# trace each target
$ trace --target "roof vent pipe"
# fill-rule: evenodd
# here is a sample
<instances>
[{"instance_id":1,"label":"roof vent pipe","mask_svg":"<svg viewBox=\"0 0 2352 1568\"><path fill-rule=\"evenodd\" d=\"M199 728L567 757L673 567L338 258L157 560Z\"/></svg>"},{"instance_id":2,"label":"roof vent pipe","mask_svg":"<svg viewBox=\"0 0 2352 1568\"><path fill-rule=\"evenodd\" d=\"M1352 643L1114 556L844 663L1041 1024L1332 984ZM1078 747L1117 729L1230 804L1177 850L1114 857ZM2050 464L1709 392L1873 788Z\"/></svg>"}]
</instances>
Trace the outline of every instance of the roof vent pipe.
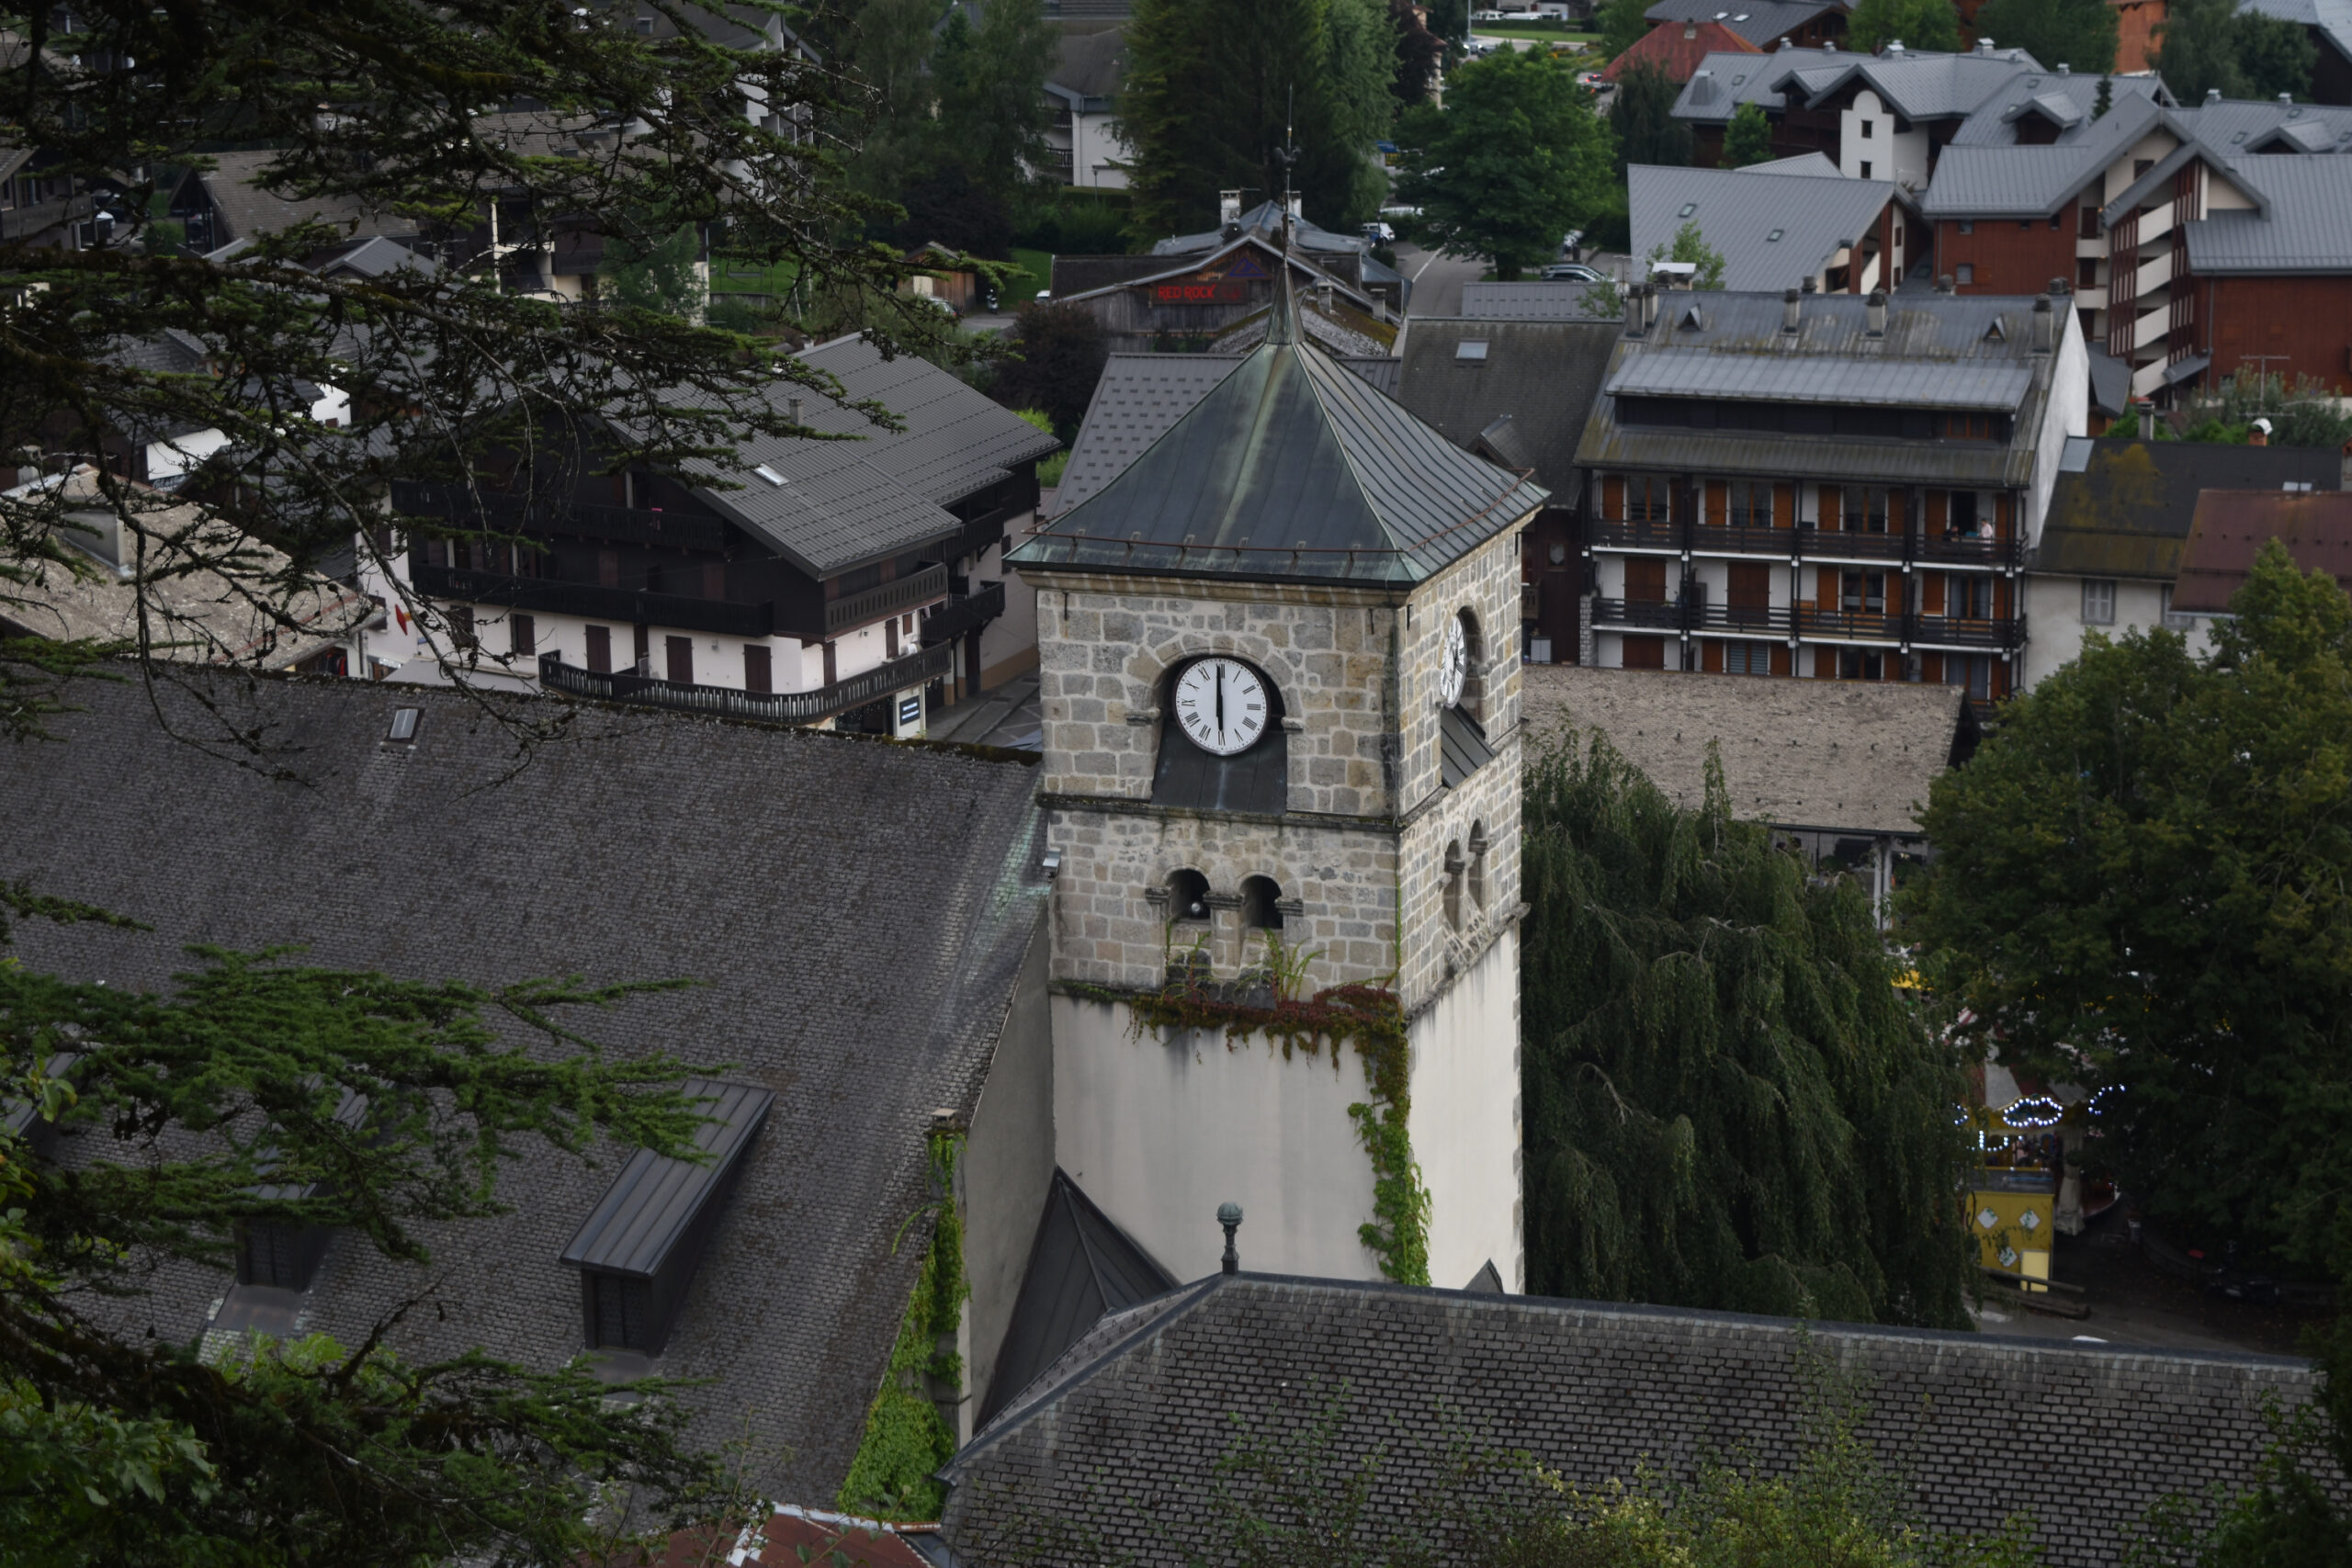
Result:
<instances>
[{"instance_id":1,"label":"roof vent pipe","mask_svg":"<svg viewBox=\"0 0 2352 1568\"><path fill-rule=\"evenodd\" d=\"M1219 227L1221 231L1238 226L1240 222L1242 192L1238 189L1226 189L1219 192Z\"/></svg>"},{"instance_id":2,"label":"roof vent pipe","mask_svg":"<svg viewBox=\"0 0 2352 1568\"><path fill-rule=\"evenodd\" d=\"M1654 284L1643 285L1643 320L1645 332L1655 326L1659 310L1658 287Z\"/></svg>"},{"instance_id":3,"label":"roof vent pipe","mask_svg":"<svg viewBox=\"0 0 2352 1568\"><path fill-rule=\"evenodd\" d=\"M2267 446L2273 427L2268 418L2256 418L2252 423L2246 440L2247 445L2256 446Z\"/></svg>"},{"instance_id":4,"label":"roof vent pipe","mask_svg":"<svg viewBox=\"0 0 2352 1568\"><path fill-rule=\"evenodd\" d=\"M2054 340L2054 318L2051 297L2046 293L2037 296L2033 309L2032 324L2032 351L2036 354L2047 354L2052 351Z\"/></svg>"},{"instance_id":5,"label":"roof vent pipe","mask_svg":"<svg viewBox=\"0 0 2352 1568\"><path fill-rule=\"evenodd\" d=\"M2282 107L2292 107L2294 100L2291 92L2280 92L2277 96L2277 102Z\"/></svg>"},{"instance_id":6,"label":"roof vent pipe","mask_svg":"<svg viewBox=\"0 0 2352 1568\"><path fill-rule=\"evenodd\" d=\"M1901 39L1897 39L1889 41L1885 48L1884 53L1890 57L1900 57L1905 53L1904 46Z\"/></svg>"},{"instance_id":7,"label":"roof vent pipe","mask_svg":"<svg viewBox=\"0 0 2352 1568\"><path fill-rule=\"evenodd\" d=\"M1885 333L1887 320L1887 295L1883 289L1873 289L1866 300L1867 336L1871 338L1883 338Z\"/></svg>"},{"instance_id":8,"label":"roof vent pipe","mask_svg":"<svg viewBox=\"0 0 2352 1568\"><path fill-rule=\"evenodd\" d=\"M1938 275L1934 284L1934 291L1939 294L1951 295L1956 294L1956 284L1952 275Z\"/></svg>"},{"instance_id":9,"label":"roof vent pipe","mask_svg":"<svg viewBox=\"0 0 2352 1568\"><path fill-rule=\"evenodd\" d=\"M1238 1258L1235 1235L1243 1219L1243 1210L1238 1203L1228 1201L1219 1206L1216 1215L1224 1232L1225 1245L1221 1261L1222 1272L1227 1276L1238 1273Z\"/></svg>"},{"instance_id":10,"label":"roof vent pipe","mask_svg":"<svg viewBox=\"0 0 2352 1568\"><path fill-rule=\"evenodd\" d=\"M2222 101L2222 89L2218 87L2210 87L2204 100L2207 106L2217 105Z\"/></svg>"},{"instance_id":11,"label":"roof vent pipe","mask_svg":"<svg viewBox=\"0 0 2352 1568\"><path fill-rule=\"evenodd\" d=\"M1784 290L1782 300L1783 306L1782 332L1792 335L1800 332L1801 325L1801 291L1793 287Z\"/></svg>"},{"instance_id":12,"label":"roof vent pipe","mask_svg":"<svg viewBox=\"0 0 2352 1568\"><path fill-rule=\"evenodd\" d=\"M1989 56L1994 52L1995 41L1988 34L1979 38L1975 45L1974 53L1983 56Z\"/></svg>"},{"instance_id":13,"label":"roof vent pipe","mask_svg":"<svg viewBox=\"0 0 2352 1568\"><path fill-rule=\"evenodd\" d=\"M802 426L804 423L803 417L804 400L799 395L788 398L788 412L791 423L797 427Z\"/></svg>"},{"instance_id":14,"label":"roof vent pipe","mask_svg":"<svg viewBox=\"0 0 2352 1568\"><path fill-rule=\"evenodd\" d=\"M2062 77L2065 77L2071 75L2071 66L2068 62L2061 62L2056 65L2056 73Z\"/></svg>"},{"instance_id":15,"label":"roof vent pipe","mask_svg":"<svg viewBox=\"0 0 2352 1568\"><path fill-rule=\"evenodd\" d=\"M1629 285L1623 292L1624 314L1624 329L1627 336L1640 336L1643 331L1644 310L1641 297L1644 288L1639 285Z\"/></svg>"},{"instance_id":16,"label":"roof vent pipe","mask_svg":"<svg viewBox=\"0 0 2352 1568\"><path fill-rule=\"evenodd\" d=\"M2132 404L2138 415L2139 434L2142 442L2154 442L2154 436L2155 404L2152 399L2139 399Z\"/></svg>"}]
</instances>

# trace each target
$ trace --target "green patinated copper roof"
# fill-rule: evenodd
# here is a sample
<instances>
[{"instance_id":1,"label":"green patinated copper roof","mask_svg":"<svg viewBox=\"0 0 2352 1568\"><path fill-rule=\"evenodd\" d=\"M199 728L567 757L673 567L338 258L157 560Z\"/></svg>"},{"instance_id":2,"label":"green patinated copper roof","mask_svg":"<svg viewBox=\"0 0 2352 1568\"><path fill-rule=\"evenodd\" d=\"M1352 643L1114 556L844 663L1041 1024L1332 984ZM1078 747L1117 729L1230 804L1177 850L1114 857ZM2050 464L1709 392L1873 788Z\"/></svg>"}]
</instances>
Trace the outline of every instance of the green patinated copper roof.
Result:
<instances>
[{"instance_id":1,"label":"green patinated copper roof","mask_svg":"<svg viewBox=\"0 0 2352 1568\"><path fill-rule=\"evenodd\" d=\"M1261 344L1114 479L1012 551L1009 565L1272 581L1331 581L1408 585L1424 580L1532 513L1549 493L1527 478L1460 449L1318 347L1296 342L1284 307Z\"/></svg>"}]
</instances>

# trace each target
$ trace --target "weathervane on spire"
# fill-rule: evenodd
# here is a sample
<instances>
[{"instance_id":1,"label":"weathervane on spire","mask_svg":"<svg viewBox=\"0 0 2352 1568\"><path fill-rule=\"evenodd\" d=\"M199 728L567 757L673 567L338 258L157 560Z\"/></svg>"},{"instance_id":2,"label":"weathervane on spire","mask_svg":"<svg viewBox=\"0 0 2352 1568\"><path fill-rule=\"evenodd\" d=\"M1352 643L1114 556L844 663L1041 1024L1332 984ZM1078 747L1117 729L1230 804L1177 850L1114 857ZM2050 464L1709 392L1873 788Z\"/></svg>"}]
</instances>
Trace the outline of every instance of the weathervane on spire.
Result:
<instances>
[{"instance_id":1,"label":"weathervane on spire","mask_svg":"<svg viewBox=\"0 0 2352 1568\"><path fill-rule=\"evenodd\" d=\"M1285 130L1284 144L1273 153L1283 169L1282 249L1287 256L1293 249L1296 199L1292 173L1299 153L1295 142L1295 85L1286 90Z\"/></svg>"}]
</instances>

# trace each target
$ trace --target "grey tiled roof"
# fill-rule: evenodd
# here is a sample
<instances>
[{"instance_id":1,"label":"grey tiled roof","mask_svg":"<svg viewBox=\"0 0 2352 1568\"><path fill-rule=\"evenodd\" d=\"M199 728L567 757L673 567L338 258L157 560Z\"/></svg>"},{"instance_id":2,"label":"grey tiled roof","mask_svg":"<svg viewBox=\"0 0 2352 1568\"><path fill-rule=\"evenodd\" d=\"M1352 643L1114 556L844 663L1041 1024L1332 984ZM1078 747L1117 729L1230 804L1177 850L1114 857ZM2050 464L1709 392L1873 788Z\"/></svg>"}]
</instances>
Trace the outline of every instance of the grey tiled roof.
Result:
<instances>
[{"instance_id":1,"label":"grey tiled roof","mask_svg":"<svg viewBox=\"0 0 2352 1568\"><path fill-rule=\"evenodd\" d=\"M92 686L53 745L0 752L0 815L42 828L13 839L8 873L145 921L152 932L19 924L12 953L34 970L153 987L191 965L183 943L307 944L302 962L492 986L571 973L593 984L676 977L697 983L573 1021L618 1058L668 1050L707 1076L773 1090L775 1100L710 1242L658 1371L716 1382L693 1394L706 1442L752 1435L786 1457L782 1495L830 1498L842 1477L892 1345L922 1250L898 1238L929 1194L925 1138L935 1107L971 1111L1043 905L1032 769L953 751L634 710L581 709L570 738L546 744L521 768L508 734L457 694L368 683L220 678L206 684L226 720L266 734L287 781L164 739L141 686ZM598 1145L595 1165L534 1148L501 1172L505 1216L421 1229L435 1256L429 1270L391 1263L345 1235L334 1242L308 1303L310 1326L356 1345L389 1306L443 1280L390 1337L404 1356L441 1358L474 1346L537 1368L560 1364L582 1345L581 1285L559 1257L627 1159L626 1152ZM193 1342L227 1280L211 1270L172 1269L123 1312L171 1341ZM424 710L413 749L380 744L396 705ZM169 714L201 733L207 722L173 686L158 687Z\"/></svg>"},{"instance_id":2,"label":"grey tiled roof","mask_svg":"<svg viewBox=\"0 0 2352 1568\"><path fill-rule=\"evenodd\" d=\"M1455 446L1316 346L1295 343L1287 319L1122 472L1019 545L1009 559L1021 565L1287 581L1419 581L1516 522L1545 499L1543 489Z\"/></svg>"},{"instance_id":3,"label":"grey tiled roof","mask_svg":"<svg viewBox=\"0 0 2352 1568\"><path fill-rule=\"evenodd\" d=\"M1581 488L1581 471L1574 465L1577 445L1614 348L1620 326L1616 321L1505 321L1447 318L1417 318L1407 335L1397 398L1414 415L1460 446L1474 446L1483 435L1511 466L1531 466L1555 508L1575 508ZM1485 343L1485 357L1467 361L1459 355L1464 342ZM1508 439L1498 441L1488 434L1503 420Z\"/></svg>"},{"instance_id":4,"label":"grey tiled roof","mask_svg":"<svg viewBox=\"0 0 2352 1568\"><path fill-rule=\"evenodd\" d=\"M1056 60L1046 77L1046 88L1093 113L1107 109L1123 79L1124 28L1116 27L1091 32L1062 32L1057 44Z\"/></svg>"},{"instance_id":5,"label":"grey tiled roof","mask_svg":"<svg viewBox=\"0 0 2352 1568\"><path fill-rule=\"evenodd\" d=\"M1714 396L1713 387L1790 387L1793 396L1817 377L1812 397L1831 401L1857 400L1871 390L1927 406L1984 406L2012 368L2028 368L2030 383L2017 406L2007 446L1857 440L1840 437L1627 426L1617 422L1615 399L1604 389L1588 422L1577 455L1580 466L1785 477L1796 464L1812 478L2012 488L2027 483L2056 356L2030 354L2034 300L2025 298L1898 293L1891 298L1884 340L1867 339L1867 300L1851 295L1805 296L1795 344L1782 335L1780 294L1673 293L1664 296L1657 326L1646 339L1619 338L1609 382L1636 387L1676 385ZM2052 310L2054 330L2072 331L2073 311ZM1655 372L1636 368L1643 360L1663 356L1668 367ZM1684 324L1694 305L1702 324ZM1945 388L1957 401L1940 402Z\"/></svg>"},{"instance_id":6,"label":"grey tiled roof","mask_svg":"<svg viewBox=\"0 0 2352 1568\"><path fill-rule=\"evenodd\" d=\"M1958 136L1943 152L1922 201L1928 217L2044 218L2085 188L2164 118L2164 109L2147 98L2120 99L2107 116L2075 128L2054 143L2037 145L1963 144Z\"/></svg>"},{"instance_id":7,"label":"grey tiled roof","mask_svg":"<svg viewBox=\"0 0 2352 1568\"><path fill-rule=\"evenodd\" d=\"M283 197L255 183L262 171L283 154L267 151L210 153L215 169L191 172L185 178L199 183L221 220L212 233L215 247L313 220L336 224L351 236L408 236L419 231L415 220L372 209L356 197L334 195L301 198Z\"/></svg>"},{"instance_id":8,"label":"grey tiled roof","mask_svg":"<svg viewBox=\"0 0 2352 1568\"><path fill-rule=\"evenodd\" d=\"M1337 233L1321 228L1303 217L1293 224L1294 248L1308 253L1368 252L1373 243L1360 235ZM1239 224L1244 232L1271 242L1276 241L1283 225L1283 210L1279 201L1266 200L1240 213ZM1227 243L1220 231L1175 236L1157 242L1151 249L1154 255L1186 256L1215 250Z\"/></svg>"},{"instance_id":9,"label":"grey tiled roof","mask_svg":"<svg viewBox=\"0 0 2352 1568\"><path fill-rule=\"evenodd\" d=\"M1565 727L1606 735L1614 748L1686 809L1704 804L1708 747L1716 746L1734 816L1777 826L1908 836L1921 832L1914 818L1951 756L1965 706L1965 691L1952 685L1742 680L1727 677L1559 665L1528 665L1522 672L1522 706L1537 745L1556 744Z\"/></svg>"},{"instance_id":10,"label":"grey tiled roof","mask_svg":"<svg viewBox=\"0 0 2352 1568\"><path fill-rule=\"evenodd\" d=\"M1840 0L1658 0L1643 13L1650 22L1714 21L1767 51L1781 37L1792 34L1825 12L1850 9Z\"/></svg>"},{"instance_id":11,"label":"grey tiled roof","mask_svg":"<svg viewBox=\"0 0 2352 1568\"><path fill-rule=\"evenodd\" d=\"M1587 282L1470 282L1464 285L1462 310L1464 317L1487 321L1586 321L1614 318L1613 312L1601 312L1599 318L1585 300L1595 286ZM1419 330L1418 318L1410 330Z\"/></svg>"},{"instance_id":12,"label":"grey tiled roof","mask_svg":"<svg viewBox=\"0 0 2352 1568\"><path fill-rule=\"evenodd\" d=\"M2313 1396L2314 1373L2302 1360L1783 1320L1733 1314L1242 1274L1203 1280L1102 1325L1038 1388L985 1429L944 1472L953 1485L943 1534L967 1561L1007 1561L1049 1520L1069 1544L1042 1561L1179 1564L1202 1549L1222 1459L1241 1437L1272 1445L1337 1408L1334 1472L1351 1473L1356 1457L1384 1450L1363 1519L1396 1518L1439 1479L1460 1444L1524 1453L1588 1491L1648 1464L1669 1484L1690 1481L1701 1460L1751 1450L1775 1468L1800 1444L1808 1354L1864 1381L1870 1405L1859 1435L1900 1478L1903 1500L1939 1529L1991 1533L2013 1512L2031 1516L2030 1537L2054 1568L2106 1568L2158 1497L2247 1483L2269 1439L2266 1399L2294 1407ZM2019 1433L2065 1463L2021 1460Z\"/></svg>"},{"instance_id":13,"label":"grey tiled roof","mask_svg":"<svg viewBox=\"0 0 2352 1568\"><path fill-rule=\"evenodd\" d=\"M1240 357L1186 354L1114 354L1109 357L1078 435L1054 502L1057 514L1093 495L1143 453L1241 362Z\"/></svg>"},{"instance_id":14,"label":"grey tiled roof","mask_svg":"<svg viewBox=\"0 0 2352 1568\"><path fill-rule=\"evenodd\" d=\"M2201 492L2208 491L2278 491L2292 483L2331 491L2342 488L2342 464L2337 453L2325 449L2075 437L2067 441L2032 561L2036 570L2083 576L2174 580Z\"/></svg>"},{"instance_id":15,"label":"grey tiled roof","mask_svg":"<svg viewBox=\"0 0 2352 1568\"><path fill-rule=\"evenodd\" d=\"M2295 132L2290 140L2300 151L2315 153L2352 151L2352 107L2300 103L2280 106L2275 99L2211 101L2177 111L2178 118L2195 128L2197 138L2226 158L2257 151L2280 132Z\"/></svg>"},{"instance_id":16,"label":"grey tiled roof","mask_svg":"<svg viewBox=\"0 0 2352 1568\"><path fill-rule=\"evenodd\" d=\"M802 423L824 434L857 434L857 440L833 441L748 434L739 439L737 462L723 472L739 488L697 490L699 496L812 576L828 577L864 562L900 553L956 532L963 525L946 507L1006 478L1014 467L1054 452L1060 443L944 370L910 354L886 360L873 344L854 336L805 350L799 357L838 378L849 400L876 400L904 423L903 432L885 430L859 412L809 390L777 382L770 400L781 409L793 395L803 399ZM704 480L722 474L714 463L694 462L684 471ZM787 481L777 486L756 475L763 464Z\"/></svg>"},{"instance_id":17,"label":"grey tiled roof","mask_svg":"<svg viewBox=\"0 0 2352 1568\"><path fill-rule=\"evenodd\" d=\"M1628 358L1605 385L1609 394L1741 399L1776 401L2015 411L2032 384L2032 371L2025 364L2005 361L1861 357L1771 356L1762 354L1727 354L1694 347L1655 349Z\"/></svg>"},{"instance_id":18,"label":"grey tiled roof","mask_svg":"<svg viewBox=\"0 0 2352 1568\"><path fill-rule=\"evenodd\" d=\"M1967 116L2021 74L2042 74L2042 66L2030 55L2018 48L1962 52L1908 51L1899 55L1832 54L1829 68L1807 62L1792 84L1799 97L1815 100L1856 85L1866 86L1900 114L1913 119L1945 119Z\"/></svg>"},{"instance_id":19,"label":"grey tiled roof","mask_svg":"<svg viewBox=\"0 0 2352 1568\"><path fill-rule=\"evenodd\" d=\"M1736 170L1634 165L1628 169L1632 254L1645 257L1662 245L1668 247L1684 222L1696 223L1709 245L1724 258L1724 288L1737 291L1785 289L1818 275L1838 251L1871 233L1887 204L1899 198L1894 182L1809 177L1815 171L1810 164L1791 172L1762 165Z\"/></svg>"},{"instance_id":20,"label":"grey tiled roof","mask_svg":"<svg viewBox=\"0 0 2352 1568\"><path fill-rule=\"evenodd\" d=\"M1951 146L2017 146L2018 120L2027 106L2043 99L2060 99L2075 116L2060 132L2055 145L2063 146L2098 132L2105 118L2096 116L2097 98L2102 79L2111 92L2111 112L2127 105L2166 107L2172 102L2160 79L2153 75L2099 76L2044 72L2037 68L2013 76L1980 105L1953 134Z\"/></svg>"},{"instance_id":21,"label":"grey tiled roof","mask_svg":"<svg viewBox=\"0 0 2352 1568\"><path fill-rule=\"evenodd\" d=\"M2267 198L2268 216L2248 210L2210 210L2206 220L2185 226L2190 269L2196 275L2352 273L2352 157L2256 154L2226 164L2227 176Z\"/></svg>"},{"instance_id":22,"label":"grey tiled roof","mask_svg":"<svg viewBox=\"0 0 2352 1568\"><path fill-rule=\"evenodd\" d=\"M1680 92L1672 111L1675 118L1701 123L1726 123L1741 104L1753 102L1775 112L1782 107L1782 92L1778 85L1793 71L1821 70L1835 73L1855 57L1838 51L1789 47L1762 54L1721 52L1707 54Z\"/></svg>"}]
</instances>

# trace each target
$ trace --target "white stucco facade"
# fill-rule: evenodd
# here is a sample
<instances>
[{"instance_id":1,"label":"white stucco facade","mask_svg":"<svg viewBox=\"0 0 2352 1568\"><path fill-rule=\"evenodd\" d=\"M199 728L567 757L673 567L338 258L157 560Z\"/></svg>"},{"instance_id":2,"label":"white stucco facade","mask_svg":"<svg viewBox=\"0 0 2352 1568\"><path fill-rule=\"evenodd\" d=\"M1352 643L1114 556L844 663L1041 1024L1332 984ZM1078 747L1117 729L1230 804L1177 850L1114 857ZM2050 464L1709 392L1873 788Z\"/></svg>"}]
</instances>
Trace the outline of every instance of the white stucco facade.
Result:
<instances>
[{"instance_id":1,"label":"white stucco facade","mask_svg":"<svg viewBox=\"0 0 2352 1568\"><path fill-rule=\"evenodd\" d=\"M1430 1201L1430 1277L1434 1286L1463 1287L1491 1259L1507 1291L1524 1291L1518 931L1511 926L1410 1026L1410 1138Z\"/></svg>"}]
</instances>

